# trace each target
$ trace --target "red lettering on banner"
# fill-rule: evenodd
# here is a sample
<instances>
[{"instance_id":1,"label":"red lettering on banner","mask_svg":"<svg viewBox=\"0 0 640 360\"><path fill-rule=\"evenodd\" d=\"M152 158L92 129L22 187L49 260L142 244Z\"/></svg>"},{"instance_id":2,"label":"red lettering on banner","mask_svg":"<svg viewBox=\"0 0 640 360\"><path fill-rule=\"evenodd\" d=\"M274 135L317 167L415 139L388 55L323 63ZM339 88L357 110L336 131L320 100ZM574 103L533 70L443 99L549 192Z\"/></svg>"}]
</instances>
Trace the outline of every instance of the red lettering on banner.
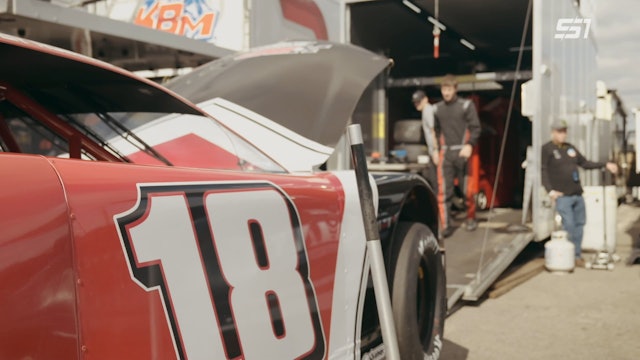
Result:
<instances>
[{"instance_id":1,"label":"red lettering on banner","mask_svg":"<svg viewBox=\"0 0 640 360\"><path fill-rule=\"evenodd\" d=\"M158 14L157 22L155 28L159 30L171 33L177 34L177 30L179 26L180 20L180 16L183 10L183 4L176 3L174 4L165 4L161 5Z\"/></svg>"},{"instance_id":2,"label":"red lettering on banner","mask_svg":"<svg viewBox=\"0 0 640 360\"><path fill-rule=\"evenodd\" d=\"M182 24L180 30L180 35L186 35L191 36L196 34L200 37L208 38L213 35L214 13L209 13L203 15L196 23L192 22L189 16L186 15L182 17ZM192 31L187 34L187 30ZM197 31L199 28L199 32Z\"/></svg>"},{"instance_id":3,"label":"red lettering on banner","mask_svg":"<svg viewBox=\"0 0 640 360\"><path fill-rule=\"evenodd\" d=\"M325 20L321 11L314 1L306 0L279 0L284 18L288 20L303 26L312 30L318 40L328 40L328 35Z\"/></svg>"},{"instance_id":4,"label":"red lettering on banner","mask_svg":"<svg viewBox=\"0 0 640 360\"><path fill-rule=\"evenodd\" d=\"M135 24L162 31L185 36L192 38L212 38L216 15L214 12L204 13L196 18L194 18L185 13L183 3L162 3L158 1L148 8L140 8L137 12L134 21Z\"/></svg>"},{"instance_id":5,"label":"red lettering on banner","mask_svg":"<svg viewBox=\"0 0 640 360\"><path fill-rule=\"evenodd\" d=\"M140 25L151 28L155 27L154 15L158 9L158 3L155 3L150 9L140 8L138 11L134 20L134 24ZM147 9L146 14L144 13Z\"/></svg>"}]
</instances>

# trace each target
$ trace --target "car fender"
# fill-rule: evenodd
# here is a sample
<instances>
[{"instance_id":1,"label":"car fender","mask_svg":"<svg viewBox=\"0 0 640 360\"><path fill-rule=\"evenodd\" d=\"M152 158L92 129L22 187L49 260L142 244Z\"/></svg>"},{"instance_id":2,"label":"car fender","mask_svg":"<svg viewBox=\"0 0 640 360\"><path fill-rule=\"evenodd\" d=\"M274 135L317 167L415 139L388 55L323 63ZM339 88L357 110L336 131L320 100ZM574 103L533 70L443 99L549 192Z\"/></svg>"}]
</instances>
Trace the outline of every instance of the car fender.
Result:
<instances>
[{"instance_id":1,"label":"car fender","mask_svg":"<svg viewBox=\"0 0 640 360\"><path fill-rule=\"evenodd\" d=\"M170 358L193 357L198 354L221 354L234 358L242 350L247 358L256 358L255 351L278 355L277 351L289 351L292 346L307 346L316 355L331 358L336 354L353 354L358 342L353 340L356 333L365 245L362 221L357 222L357 193L348 193L355 182L353 174L276 175L158 166L82 162L56 158L55 165L63 182L74 219L72 224L77 272L78 323L82 346L103 358L153 358L155 354L165 354ZM277 287L273 289L281 304L282 317L292 322L285 324L287 337L274 341L258 331L260 324L242 325L242 319L268 319L264 301L251 305L251 301L239 303L230 296L215 294L212 298L190 295L187 308L177 297L179 291L169 279L173 271L185 272L186 267L170 268L167 256L181 255L184 246L158 256L155 246L145 247L144 243L170 237L183 223L196 229L182 234L201 240L202 220L211 221L210 229L215 249L198 247L203 260L194 259L195 263L216 264L209 252L214 251L223 280L233 285L234 293L265 288L264 282L252 280L249 288L240 275L258 260L251 247L242 252L238 241L223 241L234 237L226 223L236 217L231 216L220 225L214 223L215 214L247 211L258 216L271 216L282 211L283 207L271 207L255 212L261 207L241 205L256 203L253 198L260 195L255 189L277 194L279 204L290 204L285 221L300 225L292 228L304 245L296 246L301 279L309 279L305 286L309 309L317 308L317 315L309 317L315 332L315 342L305 342L311 338L300 338L302 332L296 331L297 321L306 319L287 305L289 290L296 288L289 282L278 289L279 279L269 278ZM183 321L185 314L197 320L210 315L196 309L213 301L214 313L221 323L208 322L211 331L190 332ZM183 195L189 188L192 192L232 199L211 208L206 202L181 215L185 200ZM224 346L214 347L214 340L189 342L208 333L220 338L220 332L225 335ZM163 201L172 199L174 206L165 221L153 210L169 206ZM273 229L259 218L265 237L273 239ZM223 316L228 301L233 302L231 317ZM227 339L241 338L241 349ZM267 258L276 249L267 244ZM207 279L216 278L207 266ZM186 194L189 207L194 199ZM270 269L278 266L270 262ZM269 316L279 316L277 311Z\"/></svg>"},{"instance_id":2,"label":"car fender","mask_svg":"<svg viewBox=\"0 0 640 360\"><path fill-rule=\"evenodd\" d=\"M0 193L3 200L0 212L0 316L3 324L0 330L0 358L13 359L36 359L45 358L72 359L77 357L80 346L78 337L75 271L73 259L73 246L70 228L70 214L62 184L57 173L49 160L41 156L8 154L1 154L0 167L3 173Z\"/></svg>"},{"instance_id":3,"label":"car fender","mask_svg":"<svg viewBox=\"0 0 640 360\"><path fill-rule=\"evenodd\" d=\"M378 225L385 254L389 255L395 227L399 221L419 222L428 226L434 234L438 234L438 207L436 195L423 177L416 174L406 173L381 173L375 172L371 174L375 180L379 194L378 207ZM444 249L442 241L439 248ZM387 264L389 260L387 255Z\"/></svg>"}]
</instances>

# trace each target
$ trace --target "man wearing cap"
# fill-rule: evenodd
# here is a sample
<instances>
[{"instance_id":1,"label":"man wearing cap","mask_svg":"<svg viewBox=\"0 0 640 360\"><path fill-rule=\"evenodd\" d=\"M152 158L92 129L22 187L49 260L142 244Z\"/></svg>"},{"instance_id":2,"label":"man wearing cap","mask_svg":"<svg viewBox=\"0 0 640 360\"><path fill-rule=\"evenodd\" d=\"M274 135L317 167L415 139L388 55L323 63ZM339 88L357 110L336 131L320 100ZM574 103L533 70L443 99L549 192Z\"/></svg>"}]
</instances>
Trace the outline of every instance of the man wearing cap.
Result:
<instances>
[{"instance_id":1,"label":"man wearing cap","mask_svg":"<svg viewBox=\"0 0 640 360\"><path fill-rule=\"evenodd\" d=\"M471 100L459 98L457 94L457 79L452 75L446 75L441 82L441 92L443 100L434 105L435 127L440 148L440 161L438 167L438 197L442 234L444 238L452 235L451 218L450 211L454 194L454 179L458 178L458 184L466 199L466 213L465 230L470 231L477 229L477 222L475 218L475 203L472 196L468 190L468 159L472 156L473 148L479 139L481 128L475 106Z\"/></svg>"},{"instance_id":2,"label":"man wearing cap","mask_svg":"<svg viewBox=\"0 0 640 360\"><path fill-rule=\"evenodd\" d=\"M427 96L423 90L416 90L412 96L412 101L416 109L422 113L422 126L426 143L431 161L432 165L427 168L427 180L436 194L438 193L436 167L439 162L439 157L435 132L434 125L434 119L433 108L429 101Z\"/></svg>"},{"instance_id":3,"label":"man wearing cap","mask_svg":"<svg viewBox=\"0 0 640 360\"><path fill-rule=\"evenodd\" d=\"M605 168L614 174L619 170L614 162L593 162L586 159L572 144L565 142L567 134L567 123L563 120L555 120L551 127L551 141L542 146L541 155L541 169L542 183L556 207L556 211L560 214L564 229L575 246L575 256L576 266L583 267L585 262L581 257L581 247L586 216L585 202L582 196L583 191L579 177L578 166L584 169L600 169Z\"/></svg>"}]
</instances>

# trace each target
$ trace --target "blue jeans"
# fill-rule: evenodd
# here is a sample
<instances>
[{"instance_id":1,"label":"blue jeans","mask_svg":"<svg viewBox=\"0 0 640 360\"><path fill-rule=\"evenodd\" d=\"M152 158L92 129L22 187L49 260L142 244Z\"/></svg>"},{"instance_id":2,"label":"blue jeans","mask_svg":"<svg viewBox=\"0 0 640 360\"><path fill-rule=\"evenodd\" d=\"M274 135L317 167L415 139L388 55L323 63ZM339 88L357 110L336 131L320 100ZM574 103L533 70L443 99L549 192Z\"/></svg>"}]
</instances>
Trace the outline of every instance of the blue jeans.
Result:
<instances>
[{"instance_id":1,"label":"blue jeans","mask_svg":"<svg viewBox=\"0 0 640 360\"><path fill-rule=\"evenodd\" d=\"M556 209L562 218L563 229L568 232L569 239L575 246L575 255L577 259L581 254L581 246L583 235L583 231L586 220L586 212L584 198L580 195L573 195L569 196L563 196L556 199Z\"/></svg>"}]
</instances>

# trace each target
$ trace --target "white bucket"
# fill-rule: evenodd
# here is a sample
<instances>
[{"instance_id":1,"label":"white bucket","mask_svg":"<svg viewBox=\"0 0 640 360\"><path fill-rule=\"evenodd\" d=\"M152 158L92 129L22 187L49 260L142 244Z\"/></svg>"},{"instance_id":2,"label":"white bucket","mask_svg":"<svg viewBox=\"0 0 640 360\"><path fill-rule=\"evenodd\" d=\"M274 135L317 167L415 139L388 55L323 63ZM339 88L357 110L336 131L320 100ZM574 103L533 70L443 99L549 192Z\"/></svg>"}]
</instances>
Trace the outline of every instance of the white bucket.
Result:
<instances>
[{"instance_id":1,"label":"white bucket","mask_svg":"<svg viewBox=\"0 0 640 360\"><path fill-rule=\"evenodd\" d=\"M569 241L567 232L561 230L552 232L551 240L545 244L545 267L552 272L569 272L573 270L575 266L575 245Z\"/></svg>"}]
</instances>

